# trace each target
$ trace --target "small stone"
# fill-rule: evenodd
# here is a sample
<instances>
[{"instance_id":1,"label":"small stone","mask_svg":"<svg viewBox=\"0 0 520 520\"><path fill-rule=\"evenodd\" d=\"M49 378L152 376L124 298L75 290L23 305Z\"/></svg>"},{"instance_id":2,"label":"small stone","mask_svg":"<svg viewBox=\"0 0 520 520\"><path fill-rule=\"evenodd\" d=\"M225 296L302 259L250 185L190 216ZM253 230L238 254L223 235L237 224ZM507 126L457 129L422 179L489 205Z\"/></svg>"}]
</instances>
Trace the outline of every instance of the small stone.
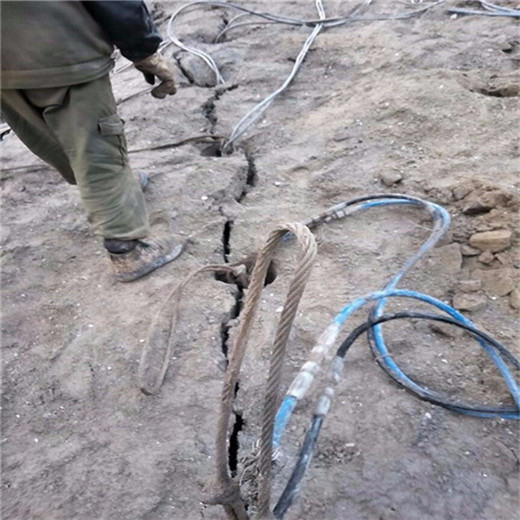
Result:
<instances>
[{"instance_id":1,"label":"small stone","mask_svg":"<svg viewBox=\"0 0 520 520\"><path fill-rule=\"evenodd\" d=\"M462 213L466 215L475 215L489 211L491 208L484 204L482 202L480 199L478 199L467 202L462 209Z\"/></svg>"},{"instance_id":2,"label":"small stone","mask_svg":"<svg viewBox=\"0 0 520 520\"><path fill-rule=\"evenodd\" d=\"M456 200L460 200L466 197L473 190L470 186L466 184L462 184L453 188L452 192L455 199Z\"/></svg>"},{"instance_id":3,"label":"small stone","mask_svg":"<svg viewBox=\"0 0 520 520\"><path fill-rule=\"evenodd\" d=\"M499 253L495 255L495 257L501 264L505 266L512 265L512 263L511 259L508 254L509 253Z\"/></svg>"},{"instance_id":4,"label":"small stone","mask_svg":"<svg viewBox=\"0 0 520 520\"><path fill-rule=\"evenodd\" d=\"M509 298L509 302L511 307L516 310L520 309L520 291L517 289L515 289L510 293Z\"/></svg>"},{"instance_id":5,"label":"small stone","mask_svg":"<svg viewBox=\"0 0 520 520\"><path fill-rule=\"evenodd\" d=\"M482 309L486 304L486 299L482 295L476 294L470 294L460 293L453 296L453 307L459 310L466 311L476 311Z\"/></svg>"},{"instance_id":6,"label":"small stone","mask_svg":"<svg viewBox=\"0 0 520 520\"><path fill-rule=\"evenodd\" d=\"M469 242L470 246L475 247L483 251L498 252L508 248L511 244L512 233L508 230L503 229L501 230L496 230L476 233L471 236Z\"/></svg>"},{"instance_id":7,"label":"small stone","mask_svg":"<svg viewBox=\"0 0 520 520\"><path fill-rule=\"evenodd\" d=\"M400 173L392 171L388 172L385 172L380 175L380 180L387 186L391 186L398 183L402 181L403 177Z\"/></svg>"},{"instance_id":8,"label":"small stone","mask_svg":"<svg viewBox=\"0 0 520 520\"><path fill-rule=\"evenodd\" d=\"M477 249L470 246L466 244L465 244L461 246L461 252L463 256L476 256L480 254L480 250Z\"/></svg>"},{"instance_id":9,"label":"small stone","mask_svg":"<svg viewBox=\"0 0 520 520\"><path fill-rule=\"evenodd\" d=\"M471 292L475 292L479 290L481 288L482 284L481 280L476 279L478 280L463 280L459 282L459 288L461 291L466 293Z\"/></svg>"},{"instance_id":10,"label":"small stone","mask_svg":"<svg viewBox=\"0 0 520 520\"><path fill-rule=\"evenodd\" d=\"M480 262L486 265L490 265L494 260L494 256L490 251L486 251L480 255L478 259Z\"/></svg>"},{"instance_id":11,"label":"small stone","mask_svg":"<svg viewBox=\"0 0 520 520\"><path fill-rule=\"evenodd\" d=\"M510 198L508 195L500 191L490 191L482 194L478 197L467 201L462 210L462 213L469 215L473 215L490 212L496 208L506 206Z\"/></svg>"},{"instance_id":12,"label":"small stone","mask_svg":"<svg viewBox=\"0 0 520 520\"><path fill-rule=\"evenodd\" d=\"M483 270L477 269L471 274L483 282L484 290L491 296L505 296L510 293L516 288L513 279L513 270L505 268L507 269L495 269Z\"/></svg>"},{"instance_id":13,"label":"small stone","mask_svg":"<svg viewBox=\"0 0 520 520\"><path fill-rule=\"evenodd\" d=\"M335 133L333 137L333 141L338 142L344 141L350 137L352 132L350 131L348 127L344 127L339 129L335 132Z\"/></svg>"}]
</instances>

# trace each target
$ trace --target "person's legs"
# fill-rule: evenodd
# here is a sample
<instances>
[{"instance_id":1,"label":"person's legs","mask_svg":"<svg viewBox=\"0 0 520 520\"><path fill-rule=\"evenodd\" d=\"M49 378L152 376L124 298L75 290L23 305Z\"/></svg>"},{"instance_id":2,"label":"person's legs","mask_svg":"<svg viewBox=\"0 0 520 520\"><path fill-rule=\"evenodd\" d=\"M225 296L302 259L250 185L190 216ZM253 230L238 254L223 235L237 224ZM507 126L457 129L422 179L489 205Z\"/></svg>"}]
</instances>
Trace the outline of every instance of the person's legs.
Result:
<instances>
[{"instance_id":1,"label":"person's legs","mask_svg":"<svg viewBox=\"0 0 520 520\"><path fill-rule=\"evenodd\" d=\"M44 121L41 109L31 104L22 91L9 89L1 91L1 111L4 118L14 132L32 152L57 170L68 183L77 184L67 156L58 140ZM54 90L61 90L65 92L67 88Z\"/></svg>"},{"instance_id":2,"label":"person's legs","mask_svg":"<svg viewBox=\"0 0 520 520\"><path fill-rule=\"evenodd\" d=\"M30 101L42 107L42 115L46 124L56 136L69 160L80 191L83 203L95 232L107 239L116 239L126 241L144 238L149 234L148 217L144 197L137 179L133 174L128 163L123 121L117 114L117 110L108 75L91 82L70 86L62 99L53 98L50 91L55 89L43 89L33 92L29 90L25 91ZM45 90L50 92L45 95Z\"/></svg>"},{"instance_id":3,"label":"person's legs","mask_svg":"<svg viewBox=\"0 0 520 520\"><path fill-rule=\"evenodd\" d=\"M116 279L123 281L135 280L175 259L182 252L182 246L173 243L169 240L147 239L149 228L146 206L138 179L132 173L128 163L123 121L118 117L108 75L92 82L63 88L29 89L22 91L6 91L2 93L2 111L11 127L30 149L47 162L56 167L67 180L78 185L84 206L96 233L104 237L104 245L110 255Z\"/></svg>"}]
</instances>

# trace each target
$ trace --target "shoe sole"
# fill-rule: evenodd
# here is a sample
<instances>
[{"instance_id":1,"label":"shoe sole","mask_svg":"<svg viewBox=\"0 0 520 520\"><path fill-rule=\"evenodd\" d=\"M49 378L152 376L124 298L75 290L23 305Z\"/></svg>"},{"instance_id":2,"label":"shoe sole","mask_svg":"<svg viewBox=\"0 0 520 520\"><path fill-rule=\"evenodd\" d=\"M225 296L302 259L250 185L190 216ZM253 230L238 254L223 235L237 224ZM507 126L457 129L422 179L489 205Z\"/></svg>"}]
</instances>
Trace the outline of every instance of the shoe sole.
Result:
<instances>
[{"instance_id":1,"label":"shoe sole","mask_svg":"<svg viewBox=\"0 0 520 520\"><path fill-rule=\"evenodd\" d=\"M177 244L168 254L161 256L148 264L137 270L129 273L122 273L114 275L116 280L120 282L131 282L139 279L159 268L176 259L183 251L183 244Z\"/></svg>"}]
</instances>

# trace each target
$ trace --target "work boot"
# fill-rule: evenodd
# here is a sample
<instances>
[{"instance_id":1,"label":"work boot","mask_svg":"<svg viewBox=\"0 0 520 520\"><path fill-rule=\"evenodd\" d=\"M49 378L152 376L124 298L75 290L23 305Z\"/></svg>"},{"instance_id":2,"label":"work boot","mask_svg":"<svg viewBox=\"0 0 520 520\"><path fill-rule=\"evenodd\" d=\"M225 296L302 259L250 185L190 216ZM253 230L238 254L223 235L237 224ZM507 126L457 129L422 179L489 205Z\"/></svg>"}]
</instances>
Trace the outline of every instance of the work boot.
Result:
<instances>
[{"instance_id":1,"label":"work boot","mask_svg":"<svg viewBox=\"0 0 520 520\"><path fill-rule=\"evenodd\" d=\"M110 258L115 279L121 282L130 282L138 279L174 260L179 256L183 249L183 245L167 240L150 239L134 240L128 241L109 239L105 239L104 244L109 253Z\"/></svg>"}]
</instances>

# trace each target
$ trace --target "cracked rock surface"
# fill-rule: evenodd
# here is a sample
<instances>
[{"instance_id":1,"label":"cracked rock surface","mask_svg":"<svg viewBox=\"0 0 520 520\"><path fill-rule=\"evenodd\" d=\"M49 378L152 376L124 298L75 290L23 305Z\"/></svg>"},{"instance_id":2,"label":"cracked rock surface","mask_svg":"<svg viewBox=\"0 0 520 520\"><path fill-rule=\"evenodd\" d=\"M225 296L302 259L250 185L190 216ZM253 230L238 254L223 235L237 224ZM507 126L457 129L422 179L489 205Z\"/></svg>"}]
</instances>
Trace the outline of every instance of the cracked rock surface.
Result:
<instances>
[{"instance_id":1,"label":"cracked rock surface","mask_svg":"<svg viewBox=\"0 0 520 520\"><path fill-rule=\"evenodd\" d=\"M206 275L196 278L182 300L173 358L160 395L146 397L137 387L137 367L153 316L170 290L192 270L209 263L237 263L256 251L276 224L303 220L342 200L377 192L405 193L443 204L453 217L448 236L402 281L402 286L451 302L462 296L477 301L469 317L513 351L518 343L518 177L518 28L513 20L479 17L451 19L439 8L418 19L352 24L320 34L294 83L257 121L229 156L219 157L214 144L192 141L182 146L130 154L133 169L147 172L152 181L146 195L154 227L182 239L190 236L188 248L175 262L137 283L112 283L101 246L90 232L76 190L62 182L57 173L32 156L11 132L2 138L2 359L3 517L10 520L225 520L221 507L200 505L214 474L214 440L222 378L247 289L239 282ZM463 417L419 400L393 384L373 361L363 337L346 357L345 378L339 386L301 492L286 519L476 520L513 518L518 509L518 427L510 422ZM179 49L166 48L178 65L178 94L161 102L141 92L146 86L140 74L131 68L112 76L131 151L176 142L195 136L227 136L244 114L283 82L309 30L276 25L248 26L229 32L220 44L211 42L235 13L195 8L173 25L180 38L213 54L227 83L214 89L210 72ZM407 207L379 208L317 229L318 257L290 335L283 392L333 315L351 299L382 287L427 236L430 223L427 216ZM490 404L511 404L505 386L489 361L468 336L425 323L400 321L384 326L389 349L407 374L419 383L461 400ZM238 474L260 432L262 400L271 346L296 255L294 243L281 246L260 303L238 387L230 433L229 463ZM281 493L315 405L313 392L296 410L274 468L274 498ZM302 18L315 18L314 2L247 2L250 7ZM472 235L505 233L508 240L483 259ZM164 34L167 17L181 2L151 3ZM354 1L323 2L330 17L349 11ZM476 279L473 292L460 294L460 285ZM254 501L253 478L243 490ZM403 9L375 1L373 9ZM388 311L405 310L403 302L389 304ZM383 184L384 175L401 179L398 184ZM367 315L360 311L344 333Z\"/></svg>"}]
</instances>

